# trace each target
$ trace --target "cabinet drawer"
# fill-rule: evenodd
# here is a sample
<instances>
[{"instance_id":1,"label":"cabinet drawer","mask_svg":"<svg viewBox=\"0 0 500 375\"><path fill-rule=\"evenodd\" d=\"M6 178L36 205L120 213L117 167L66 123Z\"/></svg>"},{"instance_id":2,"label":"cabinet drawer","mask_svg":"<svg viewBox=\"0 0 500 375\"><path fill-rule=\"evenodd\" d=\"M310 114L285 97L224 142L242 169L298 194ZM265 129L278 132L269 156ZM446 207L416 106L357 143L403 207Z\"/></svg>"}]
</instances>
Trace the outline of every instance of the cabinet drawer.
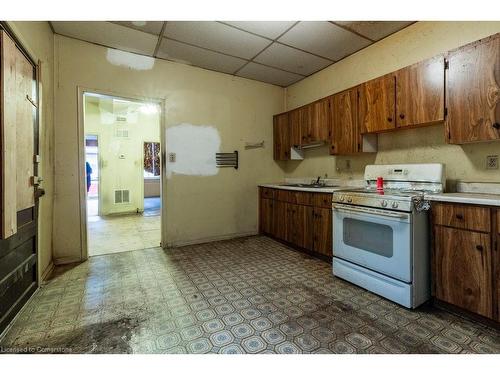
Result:
<instances>
[{"instance_id":1,"label":"cabinet drawer","mask_svg":"<svg viewBox=\"0 0 500 375\"><path fill-rule=\"evenodd\" d=\"M278 190L276 199L289 203L303 205L312 205L312 197L313 193L303 192L299 191L283 190Z\"/></svg>"},{"instance_id":2,"label":"cabinet drawer","mask_svg":"<svg viewBox=\"0 0 500 375\"><path fill-rule=\"evenodd\" d=\"M328 193L314 193L313 198L313 206L318 207L327 208L331 208L332 206L332 194Z\"/></svg>"},{"instance_id":3,"label":"cabinet drawer","mask_svg":"<svg viewBox=\"0 0 500 375\"><path fill-rule=\"evenodd\" d=\"M434 224L448 226L458 228L486 232L491 232L490 208L465 205L446 204L436 203L432 205L432 209Z\"/></svg>"},{"instance_id":4,"label":"cabinet drawer","mask_svg":"<svg viewBox=\"0 0 500 375\"><path fill-rule=\"evenodd\" d=\"M270 188L266 188L265 187L261 188L261 198L274 199L275 197L275 189Z\"/></svg>"}]
</instances>

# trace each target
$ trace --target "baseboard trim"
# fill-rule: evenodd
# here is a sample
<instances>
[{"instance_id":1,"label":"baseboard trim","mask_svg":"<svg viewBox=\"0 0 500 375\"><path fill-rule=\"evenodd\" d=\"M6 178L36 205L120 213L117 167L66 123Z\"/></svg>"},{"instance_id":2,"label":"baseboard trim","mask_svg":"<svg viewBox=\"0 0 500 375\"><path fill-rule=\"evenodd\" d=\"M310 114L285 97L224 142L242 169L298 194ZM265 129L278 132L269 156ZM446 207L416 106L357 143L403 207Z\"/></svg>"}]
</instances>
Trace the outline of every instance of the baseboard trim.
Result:
<instances>
[{"instance_id":1,"label":"baseboard trim","mask_svg":"<svg viewBox=\"0 0 500 375\"><path fill-rule=\"evenodd\" d=\"M172 248L200 244L213 242L232 239L244 237L254 236L258 234L258 231L250 231L252 232L235 233L224 235L207 237L196 239L184 241L177 241L167 242L166 248Z\"/></svg>"},{"instance_id":2,"label":"baseboard trim","mask_svg":"<svg viewBox=\"0 0 500 375\"><path fill-rule=\"evenodd\" d=\"M55 265L53 261L52 260L43 272L41 276L41 280L39 281L43 282L47 280L49 278L53 271L55 267Z\"/></svg>"},{"instance_id":3,"label":"baseboard trim","mask_svg":"<svg viewBox=\"0 0 500 375\"><path fill-rule=\"evenodd\" d=\"M65 258L55 258L53 261L53 262L55 266L68 264L75 263L81 263L82 261L82 259L78 257L67 257Z\"/></svg>"}]
</instances>

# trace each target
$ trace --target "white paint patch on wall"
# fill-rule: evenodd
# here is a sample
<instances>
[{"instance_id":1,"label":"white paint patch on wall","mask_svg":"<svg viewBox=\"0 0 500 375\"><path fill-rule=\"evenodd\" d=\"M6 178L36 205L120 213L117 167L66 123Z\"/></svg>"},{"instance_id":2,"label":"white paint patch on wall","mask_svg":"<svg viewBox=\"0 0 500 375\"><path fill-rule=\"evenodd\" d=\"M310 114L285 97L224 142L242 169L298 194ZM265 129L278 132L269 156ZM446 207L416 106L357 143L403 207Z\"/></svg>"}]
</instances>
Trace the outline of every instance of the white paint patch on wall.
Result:
<instances>
[{"instance_id":1,"label":"white paint patch on wall","mask_svg":"<svg viewBox=\"0 0 500 375\"><path fill-rule=\"evenodd\" d=\"M119 66L123 66L131 69L138 70L151 70L154 66L155 62L155 58L140 55L118 50L108 48L107 53L107 59L111 64Z\"/></svg>"},{"instance_id":2,"label":"white paint patch on wall","mask_svg":"<svg viewBox=\"0 0 500 375\"><path fill-rule=\"evenodd\" d=\"M186 175L207 176L216 175L218 171L215 154L219 152L221 142L218 130L214 127L210 126L196 126L191 124L183 123L167 129L166 134L167 153L176 153L176 162L167 162L166 168L167 178L170 178L174 173L179 174Z\"/></svg>"}]
</instances>

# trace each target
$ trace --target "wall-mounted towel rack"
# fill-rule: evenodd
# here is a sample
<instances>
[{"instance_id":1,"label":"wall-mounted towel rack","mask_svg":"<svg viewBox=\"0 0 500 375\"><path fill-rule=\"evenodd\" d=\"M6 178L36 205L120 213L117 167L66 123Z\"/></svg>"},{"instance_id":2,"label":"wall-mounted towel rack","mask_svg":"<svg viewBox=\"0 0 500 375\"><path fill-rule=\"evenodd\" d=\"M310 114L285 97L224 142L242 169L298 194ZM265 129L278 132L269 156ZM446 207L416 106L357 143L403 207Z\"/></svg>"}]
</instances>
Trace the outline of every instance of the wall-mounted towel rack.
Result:
<instances>
[{"instance_id":1,"label":"wall-mounted towel rack","mask_svg":"<svg viewBox=\"0 0 500 375\"><path fill-rule=\"evenodd\" d=\"M234 151L233 153L216 153L216 165L218 168L223 167L233 167L238 170L238 151Z\"/></svg>"}]
</instances>

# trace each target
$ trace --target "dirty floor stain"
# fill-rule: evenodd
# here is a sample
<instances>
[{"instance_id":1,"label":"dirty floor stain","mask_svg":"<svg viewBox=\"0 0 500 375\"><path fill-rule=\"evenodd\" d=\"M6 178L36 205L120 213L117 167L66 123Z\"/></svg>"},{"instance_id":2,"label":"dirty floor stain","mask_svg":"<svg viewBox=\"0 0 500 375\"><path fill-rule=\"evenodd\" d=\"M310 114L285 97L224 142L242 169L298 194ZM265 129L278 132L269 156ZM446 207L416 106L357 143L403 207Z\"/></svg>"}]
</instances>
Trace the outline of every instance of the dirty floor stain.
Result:
<instances>
[{"instance_id":1,"label":"dirty floor stain","mask_svg":"<svg viewBox=\"0 0 500 375\"><path fill-rule=\"evenodd\" d=\"M500 353L500 331L429 306L409 310L332 276L330 264L297 252L265 236L239 239L165 250L157 248L93 257L87 262L73 267L59 267L50 281L38 291L0 343L0 352L69 353L397 353Z\"/></svg>"}]
</instances>

